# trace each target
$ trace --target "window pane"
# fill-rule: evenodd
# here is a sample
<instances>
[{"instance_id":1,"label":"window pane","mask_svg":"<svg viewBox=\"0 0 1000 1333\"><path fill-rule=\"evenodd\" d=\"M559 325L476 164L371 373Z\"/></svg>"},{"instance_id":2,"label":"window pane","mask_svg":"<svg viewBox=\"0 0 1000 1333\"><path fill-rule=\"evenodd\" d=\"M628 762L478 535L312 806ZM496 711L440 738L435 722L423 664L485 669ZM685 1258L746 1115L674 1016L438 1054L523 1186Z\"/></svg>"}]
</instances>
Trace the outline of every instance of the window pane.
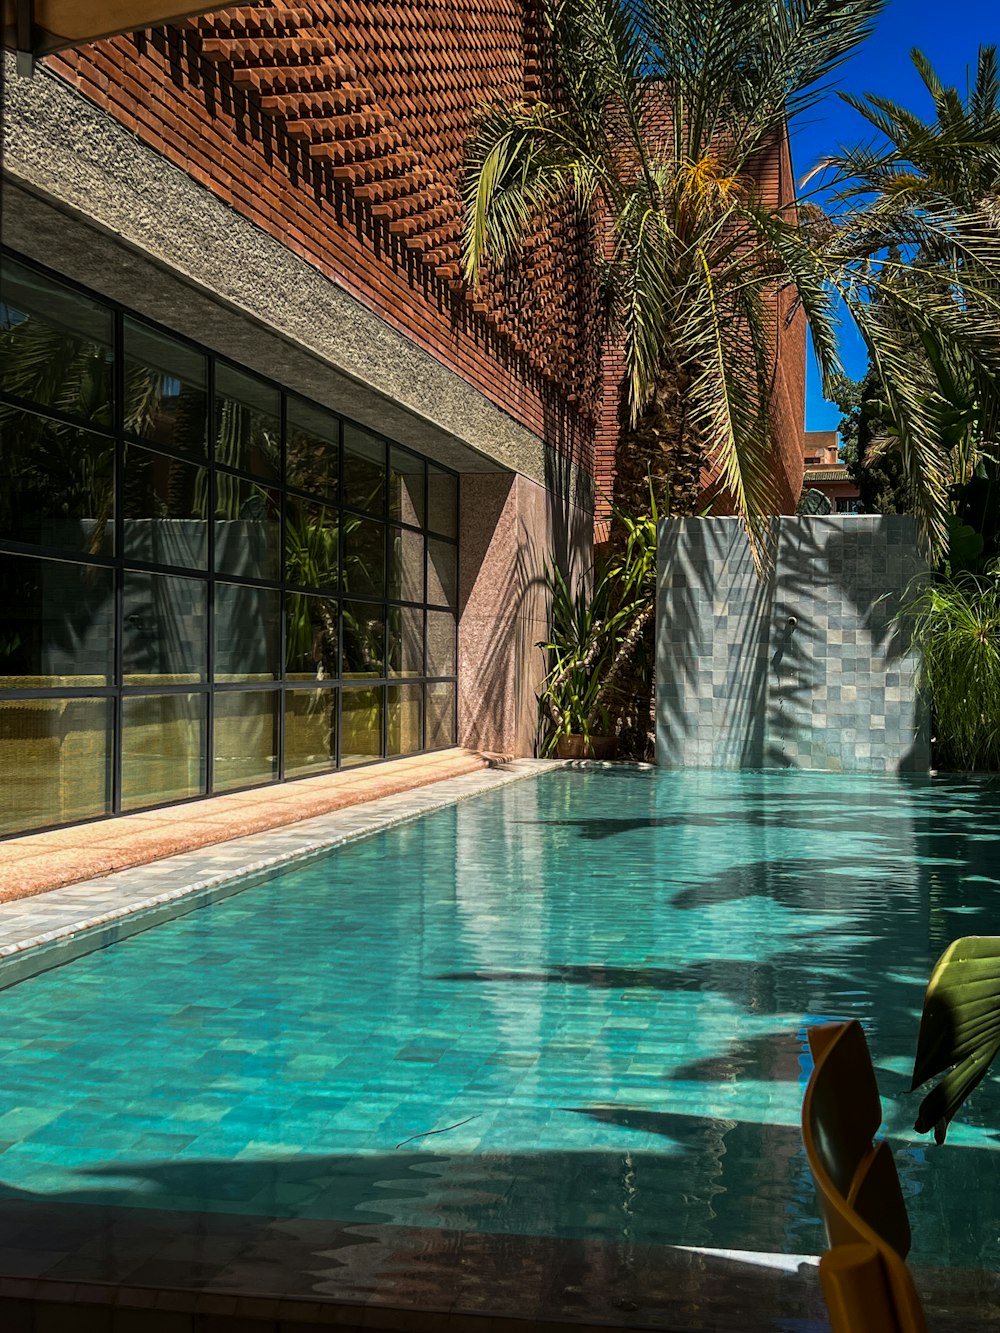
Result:
<instances>
[{"instance_id":1,"label":"window pane","mask_svg":"<svg viewBox=\"0 0 1000 1333\"><path fill-rule=\"evenodd\" d=\"M339 419L334 414L290 396L287 400L287 432L286 463L288 484L330 500L337 500L339 491Z\"/></svg>"},{"instance_id":2,"label":"window pane","mask_svg":"<svg viewBox=\"0 0 1000 1333\"><path fill-rule=\"evenodd\" d=\"M457 546L433 539L428 539L427 585L427 600L429 604L444 605L453 607L457 606Z\"/></svg>"},{"instance_id":3,"label":"window pane","mask_svg":"<svg viewBox=\"0 0 1000 1333\"><path fill-rule=\"evenodd\" d=\"M0 554L0 688L32 688L102 686L111 685L114 666L114 572L107 568Z\"/></svg>"},{"instance_id":4,"label":"window pane","mask_svg":"<svg viewBox=\"0 0 1000 1333\"><path fill-rule=\"evenodd\" d=\"M422 748L422 723L423 687L419 685L387 686L388 700L387 727L387 755L399 755L414 753Z\"/></svg>"},{"instance_id":5,"label":"window pane","mask_svg":"<svg viewBox=\"0 0 1000 1333\"><path fill-rule=\"evenodd\" d=\"M221 363L216 363L216 459L221 464L267 478L276 478L280 470L280 396L277 390L249 375Z\"/></svg>"},{"instance_id":6,"label":"window pane","mask_svg":"<svg viewBox=\"0 0 1000 1333\"><path fill-rule=\"evenodd\" d=\"M458 538L458 478L454 475L429 464L428 469L428 505L427 528L449 537Z\"/></svg>"},{"instance_id":7,"label":"window pane","mask_svg":"<svg viewBox=\"0 0 1000 1333\"><path fill-rule=\"evenodd\" d=\"M424 539L422 534L406 529L389 529L391 544L388 597L394 600L420 602L424 601Z\"/></svg>"},{"instance_id":8,"label":"window pane","mask_svg":"<svg viewBox=\"0 0 1000 1333\"><path fill-rule=\"evenodd\" d=\"M339 562L339 519L337 510L289 496L286 502L285 561L287 582L308 587L336 589L338 584Z\"/></svg>"},{"instance_id":9,"label":"window pane","mask_svg":"<svg viewBox=\"0 0 1000 1333\"><path fill-rule=\"evenodd\" d=\"M424 460L394 446L389 447L389 518L419 527L424 525L425 493Z\"/></svg>"},{"instance_id":10,"label":"window pane","mask_svg":"<svg viewBox=\"0 0 1000 1333\"><path fill-rule=\"evenodd\" d=\"M298 680L314 679L323 680L338 677L338 608L335 600L323 596L293 593L286 593L286 677Z\"/></svg>"},{"instance_id":11,"label":"window pane","mask_svg":"<svg viewBox=\"0 0 1000 1333\"><path fill-rule=\"evenodd\" d=\"M208 469L133 446L127 446L123 490L124 528L123 545L126 558L159 564L204 569L208 562Z\"/></svg>"},{"instance_id":12,"label":"window pane","mask_svg":"<svg viewBox=\"0 0 1000 1333\"><path fill-rule=\"evenodd\" d=\"M123 682L128 685L174 685L200 682L206 678L207 636L207 585L199 580L126 571L124 590L123 637Z\"/></svg>"},{"instance_id":13,"label":"window pane","mask_svg":"<svg viewBox=\"0 0 1000 1333\"><path fill-rule=\"evenodd\" d=\"M385 485L385 445L383 441L352 425L344 423L344 503L352 507L378 513L383 512Z\"/></svg>"},{"instance_id":14,"label":"window pane","mask_svg":"<svg viewBox=\"0 0 1000 1333\"><path fill-rule=\"evenodd\" d=\"M456 674L456 617L451 613L447 612L427 611L427 675L432 676L447 676Z\"/></svg>"},{"instance_id":15,"label":"window pane","mask_svg":"<svg viewBox=\"0 0 1000 1333\"><path fill-rule=\"evenodd\" d=\"M280 566L280 505L278 493L255 482L217 473L216 480L215 567L217 572L240 578L254 578L278 581Z\"/></svg>"},{"instance_id":16,"label":"window pane","mask_svg":"<svg viewBox=\"0 0 1000 1333\"><path fill-rule=\"evenodd\" d=\"M382 606L357 602L346 602L343 611L343 672L345 677L363 675L382 677L384 673L384 615Z\"/></svg>"},{"instance_id":17,"label":"window pane","mask_svg":"<svg viewBox=\"0 0 1000 1333\"><path fill-rule=\"evenodd\" d=\"M0 833L9 834L106 815L111 811L111 786L113 703L106 698L0 700Z\"/></svg>"},{"instance_id":18,"label":"window pane","mask_svg":"<svg viewBox=\"0 0 1000 1333\"><path fill-rule=\"evenodd\" d=\"M215 618L214 623L215 645L214 676L216 681L245 682L272 680L280 675L280 595L277 591L218 582L215 586Z\"/></svg>"},{"instance_id":19,"label":"window pane","mask_svg":"<svg viewBox=\"0 0 1000 1333\"><path fill-rule=\"evenodd\" d=\"M205 793L206 715L206 695L177 693L168 695L127 696L123 699L122 772L122 804L125 809L154 805L200 795Z\"/></svg>"},{"instance_id":20,"label":"window pane","mask_svg":"<svg viewBox=\"0 0 1000 1333\"><path fill-rule=\"evenodd\" d=\"M343 579L344 591L354 595L381 597L385 594L385 527L379 522L344 514L344 558Z\"/></svg>"},{"instance_id":21,"label":"window pane","mask_svg":"<svg viewBox=\"0 0 1000 1333\"><path fill-rule=\"evenodd\" d=\"M0 404L0 536L15 541L65 549L86 554L112 555L114 536L114 443L108 438Z\"/></svg>"},{"instance_id":22,"label":"window pane","mask_svg":"<svg viewBox=\"0 0 1000 1333\"><path fill-rule=\"evenodd\" d=\"M389 607L387 616L388 628L388 676L419 676L423 674L423 627L424 613L422 608L412 607Z\"/></svg>"},{"instance_id":23,"label":"window pane","mask_svg":"<svg viewBox=\"0 0 1000 1333\"><path fill-rule=\"evenodd\" d=\"M382 715L384 703L384 687L355 688L342 690L342 750L341 763L345 767L379 758L382 754Z\"/></svg>"},{"instance_id":24,"label":"window pane","mask_svg":"<svg viewBox=\"0 0 1000 1333\"><path fill-rule=\"evenodd\" d=\"M288 777L328 771L336 766L336 708L337 690L328 688L289 690L285 692L285 772Z\"/></svg>"},{"instance_id":25,"label":"window pane","mask_svg":"<svg viewBox=\"0 0 1000 1333\"><path fill-rule=\"evenodd\" d=\"M125 387L125 428L147 440L200 456L205 455L207 442L207 400L206 357L178 341L127 318L124 323Z\"/></svg>"},{"instance_id":26,"label":"window pane","mask_svg":"<svg viewBox=\"0 0 1000 1333\"><path fill-rule=\"evenodd\" d=\"M431 683L426 686L426 730L425 745L428 750L455 744L455 685L448 683Z\"/></svg>"},{"instance_id":27,"label":"window pane","mask_svg":"<svg viewBox=\"0 0 1000 1333\"><path fill-rule=\"evenodd\" d=\"M214 699L214 765L213 790L217 791L274 781L277 776L277 752L279 695L277 691L216 692Z\"/></svg>"},{"instance_id":28,"label":"window pane","mask_svg":"<svg viewBox=\"0 0 1000 1333\"><path fill-rule=\"evenodd\" d=\"M68 415L110 428L113 422L113 319L111 310L11 261L4 261L0 275L0 389L40 404L53 407Z\"/></svg>"}]
</instances>

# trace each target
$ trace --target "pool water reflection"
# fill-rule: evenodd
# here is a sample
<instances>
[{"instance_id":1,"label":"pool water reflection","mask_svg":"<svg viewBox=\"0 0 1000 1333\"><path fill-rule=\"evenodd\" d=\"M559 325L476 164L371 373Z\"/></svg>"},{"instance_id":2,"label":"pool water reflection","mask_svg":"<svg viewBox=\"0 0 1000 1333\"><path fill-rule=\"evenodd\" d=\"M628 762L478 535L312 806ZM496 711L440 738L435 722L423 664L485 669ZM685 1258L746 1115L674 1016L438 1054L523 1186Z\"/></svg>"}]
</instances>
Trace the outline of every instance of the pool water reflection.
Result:
<instances>
[{"instance_id":1,"label":"pool water reflection","mask_svg":"<svg viewBox=\"0 0 1000 1333\"><path fill-rule=\"evenodd\" d=\"M801 773L672 773L625 769L556 772L468 801L277 874L265 883L2 992L0 1170L3 1198L340 1223L353 1227L449 1228L481 1234L810 1254L823 1248L814 1193L799 1140L798 1115L808 1064L804 1029L814 1021L857 1016L868 1031L915 1234L913 1261L994 1270L1000 1259L1000 1101L994 1076L974 1096L940 1150L909 1132L919 1094L906 1094L923 988L934 960L956 935L998 931L1000 785L987 781L898 780Z\"/></svg>"}]
</instances>

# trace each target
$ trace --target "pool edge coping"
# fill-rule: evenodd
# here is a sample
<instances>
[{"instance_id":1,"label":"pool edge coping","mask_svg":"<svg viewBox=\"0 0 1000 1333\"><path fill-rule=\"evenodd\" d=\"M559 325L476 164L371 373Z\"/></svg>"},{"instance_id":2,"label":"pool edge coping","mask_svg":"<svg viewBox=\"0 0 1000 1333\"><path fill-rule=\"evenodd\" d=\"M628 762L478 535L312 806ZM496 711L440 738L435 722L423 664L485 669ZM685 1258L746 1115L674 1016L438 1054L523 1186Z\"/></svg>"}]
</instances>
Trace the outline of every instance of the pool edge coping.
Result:
<instances>
[{"instance_id":1,"label":"pool edge coping","mask_svg":"<svg viewBox=\"0 0 1000 1333\"><path fill-rule=\"evenodd\" d=\"M30 898L0 904L0 930L5 916L28 916L46 905L51 908L88 892L107 894L126 889L125 881L154 880L173 873L184 882L155 895L147 893L95 915L81 917L0 946L0 991L59 966L251 888L292 863L306 864L327 852L492 791L569 766L566 761L522 758L474 772L456 775L272 829L246 834L206 847L183 852L86 881L77 882ZM197 862L232 856L245 848L249 860L197 877ZM300 843L269 854L254 856L263 841Z\"/></svg>"}]
</instances>

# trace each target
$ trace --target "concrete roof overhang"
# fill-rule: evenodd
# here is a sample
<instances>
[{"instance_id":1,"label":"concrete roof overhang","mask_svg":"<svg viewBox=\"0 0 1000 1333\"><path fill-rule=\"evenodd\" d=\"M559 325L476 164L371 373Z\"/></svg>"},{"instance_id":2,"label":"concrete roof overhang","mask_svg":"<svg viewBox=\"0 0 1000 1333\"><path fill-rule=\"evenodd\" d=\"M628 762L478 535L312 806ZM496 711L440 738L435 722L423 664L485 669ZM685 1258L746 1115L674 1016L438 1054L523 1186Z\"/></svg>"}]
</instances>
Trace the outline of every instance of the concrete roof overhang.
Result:
<instances>
[{"instance_id":1,"label":"concrete roof overhang","mask_svg":"<svg viewBox=\"0 0 1000 1333\"><path fill-rule=\"evenodd\" d=\"M164 24L227 7L223 4L199 4L186 0L4 0L4 46L23 54L36 56L120 33Z\"/></svg>"}]
</instances>

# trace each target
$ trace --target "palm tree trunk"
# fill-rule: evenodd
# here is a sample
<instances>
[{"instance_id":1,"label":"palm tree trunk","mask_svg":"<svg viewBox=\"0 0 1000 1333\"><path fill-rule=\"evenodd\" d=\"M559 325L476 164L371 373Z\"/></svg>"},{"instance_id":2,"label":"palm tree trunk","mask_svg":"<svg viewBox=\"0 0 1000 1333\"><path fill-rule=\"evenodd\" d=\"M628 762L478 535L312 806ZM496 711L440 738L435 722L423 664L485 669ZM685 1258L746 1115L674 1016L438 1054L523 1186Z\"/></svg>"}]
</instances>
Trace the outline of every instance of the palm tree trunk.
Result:
<instances>
[{"instance_id":1,"label":"palm tree trunk","mask_svg":"<svg viewBox=\"0 0 1000 1333\"><path fill-rule=\"evenodd\" d=\"M701 444L686 412L685 393L690 379L681 372L665 373L652 399L632 427L622 422L616 450L613 509L635 515L649 514L652 497L661 516L688 517L697 514L703 461ZM619 720L619 754L623 759L652 760L655 747L655 631L653 609L649 607L638 634L629 637L630 649L627 663L623 663L620 672L622 705ZM625 528L613 512L608 546L611 555L621 554L625 545Z\"/></svg>"},{"instance_id":2,"label":"palm tree trunk","mask_svg":"<svg viewBox=\"0 0 1000 1333\"><path fill-rule=\"evenodd\" d=\"M688 417L685 400L689 376L676 372L663 375L652 399L631 427L622 421L616 449L613 507L634 515L649 514L651 489L660 515L678 517L693 516L697 511L703 462L703 452L697 434ZM624 547L624 527L612 516L610 549L616 554Z\"/></svg>"}]
</instances>

